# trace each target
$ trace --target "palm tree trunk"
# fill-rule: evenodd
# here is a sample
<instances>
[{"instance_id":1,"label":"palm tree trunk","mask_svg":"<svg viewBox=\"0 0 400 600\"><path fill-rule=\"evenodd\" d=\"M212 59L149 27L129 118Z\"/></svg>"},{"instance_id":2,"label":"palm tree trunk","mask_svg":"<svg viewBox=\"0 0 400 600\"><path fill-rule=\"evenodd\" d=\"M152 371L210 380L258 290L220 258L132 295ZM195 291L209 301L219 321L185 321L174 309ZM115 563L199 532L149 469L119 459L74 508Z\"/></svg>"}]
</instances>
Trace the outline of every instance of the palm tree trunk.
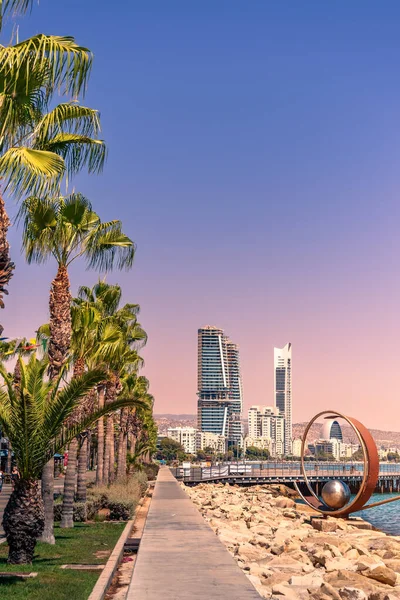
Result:
<instances>
[{"instance_id":1,"label":"palm tree trunk","mask_svg":"<svg viewBox=\"0 0 400 600\"><path fill-rule=\"evenodd\" d=\"M37 539L42 533L44 526L44 511L43 504L39 489L39 483L35 480L18 480L12 493L4 512L2 524L5 532L9 548L8 562L11 564L31 564Z\"/></svg>"},{"instance_id":2,"label":"palm tree trunk","mask_svg":"<svg viewBox=\"0 0 400 600\"><path fill-rule=\"evenodd\" d=\"M109 483L113 483L115 479L115 434L114 419L114 415L111 415L110 420L111 418L111 423L110 446L110 466L109 479Z\"/></svg>"},{"instance_id":3,"label":"palm tree trunk","mask_svg":"<svg viewBox=\"0 0 400 600\"><path fill-rule=\"evenodd\" d=\"M120 421L119 435L118 439L117 466L117 479L124 477L126 474L126 464L127 442L127 435L126 428L128 412L127 408L121 410Z\"/></svg>"},{"instance_id":4,"label":"palm tree trunk","mask_svg":"<svg viewBox=\"0 0 400 600\"><path fill-rule=\"evenodd\" d=\"M65 266L59 265L57 274L51 285L49 306L50 310L50 337L48 350L49 364L49 375L51 379L56 378L60 372L70 347L72 331L71 313L70 306L71 302L70 285L68 272ZM44 504L45 520L45 527L41 540L48 543L55 544L54 531L54 459L51 459L47 464L43 470L42 477L42 495Z\"/></svg>"},{"instance_id":5,"label":"palm tree trunk","mask_svg":"<svg viewBox=\"0 0 400 600\"><path fill-rule=\"evenodd\" d=\"M41 486L42 497L44 506L44 511L45 523L43 532L41 536L41 541L51 544L55 544L54 529L54 459L52 458L45 466L42 473Z\"/></svg>"},{"instance_id":6,"label":"palm tree trunk","mask_svg":"<svg viewBox=\"0 0 400 600\"><path fill-rule=\"evenodd\" d=\"M51 285L50 298L50 337L48 350L49 362L49 376L52 379L58 376L64 363L70 348L72 331L71 312L71 298L69 277L67 269L64 265L59 265L57 274Z\"/></svg>"},{"instance_id":7,"label":"palm tree trunk","mask_svg":"<svg viewBox=\"0 0 400 600\"><path fill-rule=\"evenodd\" d=\"M8 440L7 460L6 461L6 473L11 473L12 459L12 449L11 444Z\"/></svg>"},{"instance_id":8,"label":"palm tree trunk","mask_svg":"<svg viewBox=\"0 0 400 600\"><path fill-rule=\"evenodd\" d=\"M6 289L13 275L13 271L15 267L14 263L10 261L9 246L7 239L7 234L10 223L5 207L4 199L0 196L0 308L4 308L3 294L8 295L8 290ZM0 336L4 329L0 324Z\"/></svg>"},{"instance_id":9,"label":"palm tree trunk","mask_svg":"<svg viewBox=\"0 0 400 600\"><path fill-rule=\"evenodd\" d=\"M86 502L87 498L87 492L86 488L87 480L86 476L87 472L88 450L88 445L89 441L87 435L82 438L81 445L79 455L78 464L77 487L77 501L82 502Z\"/></svg>"},{"instance_id":10,"label":"palm tree trunk","mask_svg":"<svg viewBox=\"0 0 400 600\"><path fill-rule=\"evenodd\" d=\"M67 470L64 482L64 488L62 512L61 525L59 526L66 528L73 527L73 507L75 492L75 484L77 476L77 457L80 441L77 437L71 443L69 447ZM74 361L73 377L79 377L84 373L85 367L85 363L84 359L80 357ZM82 406L75 410L69 420L73 423L77 416L80 416L83 409Z\"/></svg>"},{"instance_id":11,"label":"palm tree trunk","mask_svg":"<svg viewBox=\"0 0 400 600\"><path fill-rule=\"evenodd\" d=\"M111 416L106 417L106 425L105 448L104 456L103 479L103 483L108 485L110 480L110 462L111 448L111 444L113 440L113 421Z\"/></svg>"},{"instance_id":12,"label":"palm tree trunk","mask_svg":"<svg viewBox=\"0 0 400 600\"><path fill-rule=\"evenodd\" d=\"M103 477L103 482L107 485L113 480L114 470L115 451L114 450L114 429L113 416L108 416L106 419L106 434L104 460ZM106 382L105 391L105 405L106 405L115 400L116 394L116 379L113 377Z\"/></svg>"},{"instance_id":13,"label":"palm tree trunk","mask_svg":"<svg viewBox=\"0 0 400 600\"><path fill-rule=\"evenodd\" d=\"M104 419L102 418L97 421L97 460L96 481L96 485L100 485L103 483L104 463ZM100 410L104 407L104 403L105 391L104 386L98 386L98 406Z\"/></svg>"},{"instance_id":14,"label":"palm tree trunk","mask_svg":"<svg viewBox=\"0 0 400 600\"><path fill-rule=\"evenodd\" d=\"M78 439L75 437L69 445L68 454L68 461L67 470L64 483L64 490L62 512L62 516L60 524L60 528L69 528L73 527L73 513L75 490L78 443Z\"/></svg>"}]
</instances>

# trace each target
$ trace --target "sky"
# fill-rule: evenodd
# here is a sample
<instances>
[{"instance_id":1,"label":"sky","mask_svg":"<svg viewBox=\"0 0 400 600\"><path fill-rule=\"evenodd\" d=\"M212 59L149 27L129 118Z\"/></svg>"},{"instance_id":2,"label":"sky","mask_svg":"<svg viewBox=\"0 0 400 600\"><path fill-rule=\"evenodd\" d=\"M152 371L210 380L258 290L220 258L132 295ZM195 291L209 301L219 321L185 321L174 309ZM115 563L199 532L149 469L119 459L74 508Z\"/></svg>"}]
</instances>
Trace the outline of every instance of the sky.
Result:
<instances>
[{"instance_id":1,"label":"sky","mask_svg":"<svg viewBox=\"0 0 400 600\"><path fill-rule=\"evenodd\" d=\"M113 272L107 280L122 284L125 302L141 303L141 322L149 336L143 373L149 378L157 412L196 413L197 328L209 324L221 327L240 345L245 406L273 403L273 347L293 344L293 421L306 421L322 409L337 409L373 427L400 431L399 372L400 295L399 240L400 140L400 2L365 0L325 2L318 0L120 0L71 0L67 3L43 0L19 24L20 39L39 32L71 36L94 52L94 67L84 104L99 109L109 157L102 176L81 175L73 181L76 190L85 193L103 219L122 218L125 232L137 242L135 265L130 272ZM20 252L21 232L15 228L9 233L16 270L1 320L9 337L29 335L48 318L48 291L56 270L54 262L39 266L27 266ZM72 292L81 284L92 285L99 277L81 264L71 269ZM9 202L10 215L15 215L16 206Z\"/></svg>"}]
</instances>

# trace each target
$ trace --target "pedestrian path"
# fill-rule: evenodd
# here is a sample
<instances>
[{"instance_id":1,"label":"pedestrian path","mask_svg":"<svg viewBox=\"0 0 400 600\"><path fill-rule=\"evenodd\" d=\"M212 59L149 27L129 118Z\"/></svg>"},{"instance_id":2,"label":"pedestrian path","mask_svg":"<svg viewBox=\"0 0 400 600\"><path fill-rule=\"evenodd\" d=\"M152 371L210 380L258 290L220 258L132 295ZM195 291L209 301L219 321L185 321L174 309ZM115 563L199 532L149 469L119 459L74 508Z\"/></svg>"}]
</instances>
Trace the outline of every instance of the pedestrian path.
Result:
<instances>
[{"instance_id":1,"label":"pedestrian path","mask_svg":"<svg viewBox=\"0 0 400 600\"><path fill-rule=\"evenodd\" d=\"M2 525L3 513L12 491L12 487L11 484L4 484L2 490L0 494L0 543L2 543L5 539L5 534Z\"/></svg>"},{"instance_id":2,"label":"pedestrian path","mask_svg":"<svg viewBox=\"0 0 400 600\"><path fill-rule=\"evenodd\" d=\"M182 489L167 467L161 467L156 484L127 597L127 600L189 600L203 599L212 600L259 600L260 596L186 494Z\"/></svg>"}]
</instances>

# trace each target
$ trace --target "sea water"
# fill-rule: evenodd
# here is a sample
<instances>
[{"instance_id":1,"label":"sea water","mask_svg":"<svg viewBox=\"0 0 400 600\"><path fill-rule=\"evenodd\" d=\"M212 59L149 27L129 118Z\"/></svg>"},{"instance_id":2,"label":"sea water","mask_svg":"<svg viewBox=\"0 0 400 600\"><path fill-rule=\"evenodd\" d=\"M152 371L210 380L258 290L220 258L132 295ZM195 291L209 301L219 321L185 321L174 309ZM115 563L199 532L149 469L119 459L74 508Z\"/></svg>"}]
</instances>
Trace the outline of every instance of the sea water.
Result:
<instances>
[{"instance_id":1,"label":"sea water","mask_svg":"<svg viewBox=\"0 0 400 600\"><path fill-rule=\"evenodd\" d=\"M369 522L378 529L389 534L396 535L400 535L400 500L388 504L365 510L353 514L358 516ZM386 493L384 494L373 494L368 503L371 503L383 500L400 495L399 493Z\"/></svg>"}]
</instances>

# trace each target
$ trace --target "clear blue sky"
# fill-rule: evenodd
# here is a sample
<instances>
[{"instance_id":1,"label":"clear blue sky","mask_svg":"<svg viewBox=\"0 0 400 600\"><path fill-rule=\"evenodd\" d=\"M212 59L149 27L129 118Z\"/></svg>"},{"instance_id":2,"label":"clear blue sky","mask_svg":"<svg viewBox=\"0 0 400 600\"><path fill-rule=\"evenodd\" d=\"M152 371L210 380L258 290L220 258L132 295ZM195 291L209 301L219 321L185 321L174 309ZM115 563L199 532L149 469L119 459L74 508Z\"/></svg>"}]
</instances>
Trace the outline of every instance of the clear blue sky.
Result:
<instances>
[{"instance_id":1,"label":"clear blue sky","mask_svg":"<svg viewBox=\"0 0 400 600\"><path fill-rule=\"evenodd\" d=\"M398 406L397 384L400 288L398 281L399 231L400 97L400 3L396 0L336 0L332 2L317 0L139 0L107 2L100 0L43 1L20 24L21 38L37 32L72 35L95 52L95 63L85 103L100 110L110 157L102 177L79 176L75 187L87 195L104 218L120 218L138 246L135 268L128 274L113 274L110 279L124 285L126 301L141 302L143 324L149 333L145 372L150 378L158 412L196 412L196 329L206 323L222 326L241 347L246 404L271 403L273 346L293 342L295 418L307 419L320 406L344 409L351 403L356 417L365 403L385 402L388 410L377 418L381 427L394 425L388 414ZM47 292L55 266L26 267L20 257L3 320L12 336L33 331L46 317ZM96 275L78 267L73 273L73 285L94 283ZM384 380L373 372L384 360L386 373ZM14 254L19 248L19 232L12 232Z\"/></svg>"}]
</instances>

